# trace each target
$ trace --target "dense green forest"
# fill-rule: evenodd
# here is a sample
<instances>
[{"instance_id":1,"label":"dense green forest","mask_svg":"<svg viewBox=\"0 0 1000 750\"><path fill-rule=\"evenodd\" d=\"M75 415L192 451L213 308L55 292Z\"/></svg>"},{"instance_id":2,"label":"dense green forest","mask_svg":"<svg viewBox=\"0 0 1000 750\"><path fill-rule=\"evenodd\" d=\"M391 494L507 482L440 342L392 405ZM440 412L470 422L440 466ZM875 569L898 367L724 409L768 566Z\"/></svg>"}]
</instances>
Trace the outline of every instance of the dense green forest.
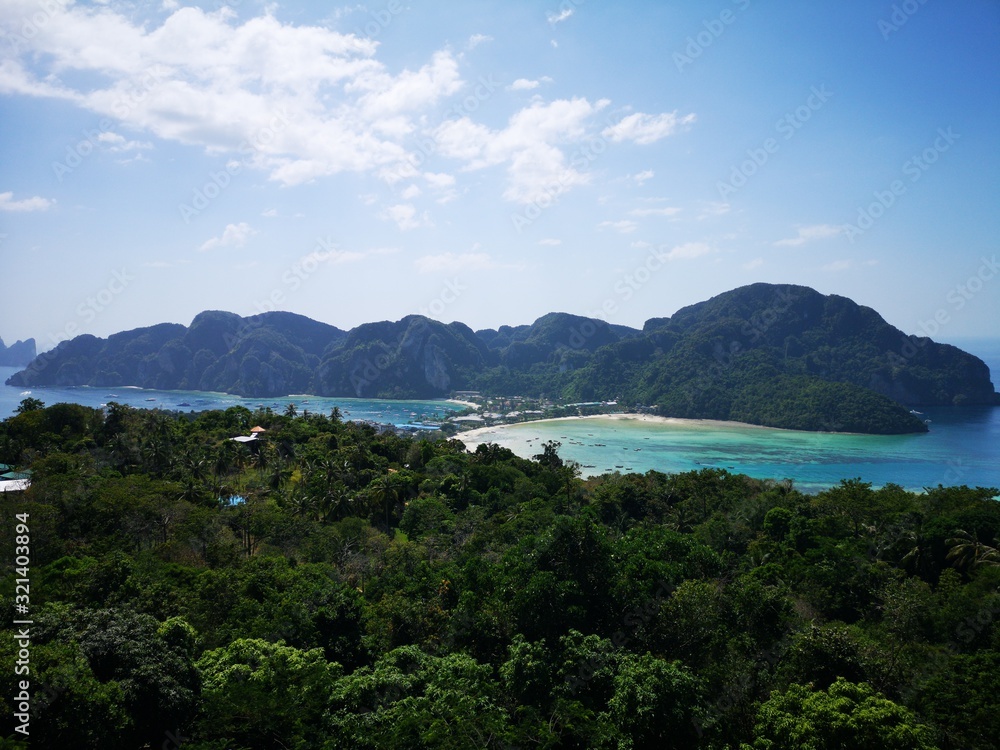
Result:
<instances>
[{"instance_id":1,"label":"dense green forest","mask_svg":"<svg viewBox=\"0 0 1000 750\"><path fill-rule=\"evenodd\" d=\"M340 420L340 415L251 412L242 408L183 415L110 405L104 410L29 401L0 425L0 462L33 471L30 490L0 496L4 517L2 603L13 613L17 514L27 514L31 549L31 748L240 750L336 748L814 748L997 748L1000 744L1000 510L996 488L936 487L919 494L849 479L818 495L804 495L787 482L761 481L715 469L683 474L607 475L584 481L551 443L532 461L490 444L469 453L459 441L415 439ZM8 616L0 643L0 699L5 747L21 747L13 719L18 646ZM257 424L267 430L254 444L231 442Z\"/></svg>"}]
</instances>

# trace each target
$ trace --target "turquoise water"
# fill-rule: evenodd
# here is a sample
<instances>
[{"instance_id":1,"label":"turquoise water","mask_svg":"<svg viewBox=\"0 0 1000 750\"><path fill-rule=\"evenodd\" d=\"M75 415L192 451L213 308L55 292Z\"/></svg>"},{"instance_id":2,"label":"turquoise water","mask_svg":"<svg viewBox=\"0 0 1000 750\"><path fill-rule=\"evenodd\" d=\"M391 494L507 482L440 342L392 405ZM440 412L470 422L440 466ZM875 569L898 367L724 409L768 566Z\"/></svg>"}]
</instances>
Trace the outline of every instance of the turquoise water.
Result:
<instances>
[{"instance_id":1,"label":"turquoise water","mask_svg":"<svg viewBox=\"0 0 1000 750\"><path fill-rule=\"evenodd\" d=\"M424 420L437 421L464 407L441 400L417 400L409 401L330 398L307 395L270 398L247 398L221 393L190 391L161 391L128 387L104 388L78 387L35 387L28 389L0 385L0 419L11 416L20 402L28 396L40 399L47 405L63 402L77 403L92 407L99 407L111 401L142 408L155 408L183 411L200 411L241 406L254 410L267 406L282 413L289 404L295 404L300 413L304 410L329 414L333 407L339 407L346 420L364 420L401 425ZM0 384L16 372L14 368L0 368Z\"/></svg>"},{"instance_id":2,"label":"turquoise water","mask_svg":"<svg viewBox=\"0 0 1000 750\"><path fill-rule=\"evenodd\" d=\"M665 472L696 470L709 467L725 469L763 479L792 479L800 490L815 492L837 484L841 479L859 477L878 487L892 482L914 491L940 484L1000 487L1000 407L923 408L924 418L931 420L930 433L904 436L878 436L810 433L713 423L664 424L634 420L588 419L527 423L472 433L478 436L458 435L471 448L482 442L497 442L525 458L541 453L544 441L559 440L561 457L580 463L584 477L611 471L642 472L652 469ZM1000 377L1000 339L961 339L953 343L983 359L990 368L996 386Z\"/></svg>"},{"instance_id":3,"label":"turquoise water","mask_svg":"<svg viewBox=\"0 0 1000 750\"><path fill-rule=\"evenodd\" d=\"M667 473L717 467L763 479L792 479L801 490L818 491L838 483L843 478L859 477L878 486L893 482L915 491L940 484L1000 487L1000 408L925 409L925 417L932 419L931 432L917 435L879 436L800 432L721 423L699 422L659 423L632 419L592 418L543 421L495 428L457 436L471 449L483 442L496 442L527 458L542 452L542 444L552 439L561 443L560 456L580 463L584 477L615 471L642 473L653 468Z\"/></svg>"},{"instance_id":4,"label":"turquoise water","mask_svg":"<svg viewBox=\"0 0 1000 750\"><path fill-rule=\"evenodd\" d=\"M474 438L458 435L471 449L481 442L496 442L527 458L540 453L542 443L552 439L561 442L560 455L581 465L585 477L611 471L644 472L650 469L671 472L717 467L763 479L792 479L801 490L818 491L847 478L859 477L878 486L893 482L915 491L940 484L1000 487L1000 407L924 408L924 418L932 420L929 434L900 436L869 436L797 432L718 423L683 423L667 424L627 420L595 419L534 422L493 429ZM10 415L27 394L50 404L66 401L97 407L111 400L139 407L197 411L241 405L253 410L262 405L282 412L289 403L310 411L327 413L337 405L348 419L400 424L426 420L437 421L460 406L441 401L398 401L318 398L314 396L250 399L218 393L86 388L33 388L29 394L18 388L0 386L0 419ZM1000 373L1000 340L968 340L954 342L983 359L994 373ZM16 370L0 367L0 383Z\"/></svg>"}]
</instances>

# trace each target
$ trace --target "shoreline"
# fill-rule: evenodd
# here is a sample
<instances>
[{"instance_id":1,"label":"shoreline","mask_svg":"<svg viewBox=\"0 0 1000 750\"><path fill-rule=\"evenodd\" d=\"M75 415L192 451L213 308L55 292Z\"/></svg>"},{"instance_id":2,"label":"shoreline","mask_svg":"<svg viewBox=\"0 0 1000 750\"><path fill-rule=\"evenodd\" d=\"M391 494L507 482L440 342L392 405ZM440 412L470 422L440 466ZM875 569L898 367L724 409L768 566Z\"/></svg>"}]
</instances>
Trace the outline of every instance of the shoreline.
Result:
<instances>
[{"instance_id":1,"label":"shoreline","mask_svg":"<svg viewBox=\"0 0 1000 750\"><path fill-rule=\"evenodd\" d=\"M454 437L460 440L467 436L475 440L481 435L493 430L510 428L535 423L550 423L563 421L597 419L604 419L614 421L633 421L654 424L693 427L697 426L710 427L747 428L758 430L766 430L796 433L875 437L900 437L896 435L882 435L865 433L800 430L760 425L738 421L669 417L638 413L614 413L610 414L575 415L480 427L457 433Z\"/></svg>"},{"instance_id":2,"label":"shoreline","mask_svg":"<svg viewBox=\"0 0 1000 750\"><path fill-rule=\"evenodd\" d=\"M480 409L480 405L473 402L457 399L450 398L446 399L442 399L446 402L464 406L474 409L478 411Z\"/></svg>"}]
</instances>

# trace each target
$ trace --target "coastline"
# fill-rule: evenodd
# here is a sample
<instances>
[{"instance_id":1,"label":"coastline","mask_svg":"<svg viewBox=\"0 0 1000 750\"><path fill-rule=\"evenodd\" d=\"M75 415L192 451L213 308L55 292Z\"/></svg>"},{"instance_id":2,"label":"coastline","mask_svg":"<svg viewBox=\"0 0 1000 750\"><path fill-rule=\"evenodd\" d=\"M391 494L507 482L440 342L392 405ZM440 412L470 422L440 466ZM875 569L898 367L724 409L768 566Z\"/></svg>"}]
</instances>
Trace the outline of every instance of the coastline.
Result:
<instances>
[{"instance_id":1,"label":"coastline","mask_svg":"<svg viewBox=\"0 0 1000 750\"><path fill-rule=\"evenodd\" d=\"M477 444L483 441L477 440L480 436L499 429L505 429L535 423L549 423L576 420L602 419L614 421L631 421L683 427L723 427L809 434L822 434L873 437L896 437L891 435L869 435L865 433L811 431L767 426L729 420L721 420L666 417L640 413L614 413L610 414L575 415L480 427L457 433L454 437L462 441L466 436Z\"/></svg>"},{"instance_id":2,"label":"coastline","mask_svg":"<svg viewBox=\"0 0 1000 750\"><path fill-rule=\"evenodd\" d=\"M446 402L464 406L478 410L480 409L480 405L473 402L457 399L449 398L443 400Z\"/></svg>"}]
</instances>

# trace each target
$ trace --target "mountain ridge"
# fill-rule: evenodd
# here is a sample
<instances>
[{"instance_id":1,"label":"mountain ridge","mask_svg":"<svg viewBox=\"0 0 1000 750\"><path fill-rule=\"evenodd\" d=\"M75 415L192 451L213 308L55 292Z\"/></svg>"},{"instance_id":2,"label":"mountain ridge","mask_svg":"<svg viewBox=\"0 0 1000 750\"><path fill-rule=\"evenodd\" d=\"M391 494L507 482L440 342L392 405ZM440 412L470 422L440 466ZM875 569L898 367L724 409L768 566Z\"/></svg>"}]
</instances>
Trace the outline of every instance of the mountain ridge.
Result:
<instances>
[{"instance_id":1,"label":"mountain ridge","mask_svg":"<svg viewBox=\"0 0 1000 750\"><path fill-rule=\"evenodd\" d=\"M732 419L770 426L860 432L918 432L927 428L907 410L924 405L1000 404L985 363L956 347L905 334L889 324L874 310L837 295L824 295L808 287L758 283L738 288L682 308L669 317L651 318L640 330L567 313L547 313L528 325L475 330L460 322L445 323L418 315L363 324L348 331L290 312L270 312L245 318L222 311L202 311L186 326L167 323L116 333L103 340L87 335L77 337L40 356L7 381L15 386L82 385L109 387L132 385L169 390L223 391L255 398L308 392L321 396L407 398L438 398L456 390L484 390L493 394L537 396L585 401L615 399L668 416Z\"/></svg>"}]
</instances>

